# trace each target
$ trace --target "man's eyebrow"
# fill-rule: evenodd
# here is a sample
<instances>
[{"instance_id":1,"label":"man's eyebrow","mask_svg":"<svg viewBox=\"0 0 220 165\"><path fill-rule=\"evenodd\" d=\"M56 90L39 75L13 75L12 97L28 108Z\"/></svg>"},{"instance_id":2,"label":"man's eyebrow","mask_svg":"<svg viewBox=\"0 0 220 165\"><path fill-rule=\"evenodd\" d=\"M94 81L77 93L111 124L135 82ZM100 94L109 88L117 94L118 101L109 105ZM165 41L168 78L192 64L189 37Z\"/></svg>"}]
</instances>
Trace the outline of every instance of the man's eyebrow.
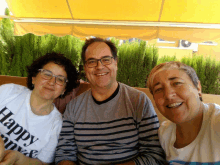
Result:
<instances>
[{"instance_id":1,"label":"man's eyebrow","mask_svg":"<svg viewBox=\"0 0 220 165\"><path fill-rule=\"evenodd\" d=\"M90 60L95 60L97 58L89 58L85 61Z\"/></svg>"},{"instance_id":2,"label":"man's eyebrow","mask_svg":"<svg viewBox=\"0 0 220 165\"><path fill-rule=\"evenodd\" d=\"M110 55L105 55L107 56L103 56L99 59L107 57L113 57ZM96 58L90 58L85 61L90 60L99 60Z\"/></svg>"}]
</instances>

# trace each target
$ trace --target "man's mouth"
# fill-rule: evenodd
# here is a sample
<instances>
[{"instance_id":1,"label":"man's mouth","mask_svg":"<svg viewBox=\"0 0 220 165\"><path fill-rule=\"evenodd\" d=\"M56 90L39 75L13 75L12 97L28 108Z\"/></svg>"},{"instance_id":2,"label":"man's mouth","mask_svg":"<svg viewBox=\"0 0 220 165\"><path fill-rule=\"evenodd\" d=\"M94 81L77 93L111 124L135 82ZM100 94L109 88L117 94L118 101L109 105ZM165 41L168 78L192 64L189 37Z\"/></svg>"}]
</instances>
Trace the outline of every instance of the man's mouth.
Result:
<instances>
[{"instance_id":1,"label":"man's mouth","mask_svg":"<svg viewBox=\"0 0 220 165\"><path fill-rule=\"evenodd\" d=\"M96 76L103 76L109 74L107 73L99 73L101 74L96 74Z\"/></svg>"},{"instance_id":2,"label":"man's mouth","mask_svg":"<svg viewBox=\"0 0 220 165\"><path fill-rule=\"evenodd\" d=\"M178 107L182 105L182 102L178 103L173 103L166 106L168 108L174 108Z\"/></svg>"}]
</instances>

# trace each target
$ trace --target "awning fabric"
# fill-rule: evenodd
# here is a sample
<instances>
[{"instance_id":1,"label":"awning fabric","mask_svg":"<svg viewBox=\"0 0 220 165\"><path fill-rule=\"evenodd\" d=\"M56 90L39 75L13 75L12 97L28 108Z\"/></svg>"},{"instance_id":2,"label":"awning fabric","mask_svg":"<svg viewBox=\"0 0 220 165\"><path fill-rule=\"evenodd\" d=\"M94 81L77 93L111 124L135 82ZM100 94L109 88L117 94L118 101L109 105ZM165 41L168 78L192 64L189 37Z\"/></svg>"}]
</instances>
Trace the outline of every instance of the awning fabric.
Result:
<instances>
[{"instance_id":1,"label":"awning fabric","mask_svg":"<svg viewBox=\"0 0 220 165\"><path fill-rule=\"evenodd\" d=\"M6 0L10 10L13 14L13 18L15 22L15 35L23 35L27 33L33 33L37 35L53 34L58 36L73 35L82 38L92 36L107 38L108 37L114 37L122 39L137 38L147 40L158 38L174 41L176 40L183 39L193 42L212 41L220 40L220 0L138 0L113 0L109 1L101 0Z\"/></svg>"}]
</instances>

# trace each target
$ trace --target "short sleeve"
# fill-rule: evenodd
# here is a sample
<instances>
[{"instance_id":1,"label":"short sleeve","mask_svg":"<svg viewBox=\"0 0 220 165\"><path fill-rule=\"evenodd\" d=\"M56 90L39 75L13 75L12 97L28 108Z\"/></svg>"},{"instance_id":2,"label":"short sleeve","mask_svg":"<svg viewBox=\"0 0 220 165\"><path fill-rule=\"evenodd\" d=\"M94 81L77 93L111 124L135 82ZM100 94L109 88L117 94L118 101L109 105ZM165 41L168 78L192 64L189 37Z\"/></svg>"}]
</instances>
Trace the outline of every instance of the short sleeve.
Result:
<instances>
[{"instance_id":1,"label":"short sleeve","mask_svg":"<svg viewBox=\"0 0 220 165\"><path fill-rule=\"evenodd\" d=\"M20 94L25 90L27 90L29 89L25 87L20 85L12 84L3 84L5 85L1 85L0 88L0 104L4 102L4 103L8 102L12 99L16 97Z\"/></svg>"}]
</instances>

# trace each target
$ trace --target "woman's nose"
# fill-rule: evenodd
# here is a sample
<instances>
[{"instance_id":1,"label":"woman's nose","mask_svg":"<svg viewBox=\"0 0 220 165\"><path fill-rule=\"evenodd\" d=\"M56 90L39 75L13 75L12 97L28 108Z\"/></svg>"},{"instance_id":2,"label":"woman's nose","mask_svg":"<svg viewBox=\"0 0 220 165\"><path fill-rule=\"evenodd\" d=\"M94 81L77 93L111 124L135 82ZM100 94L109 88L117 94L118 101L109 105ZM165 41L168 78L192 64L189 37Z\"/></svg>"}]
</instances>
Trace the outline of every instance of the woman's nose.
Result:
<instances>
[{"instance_id":1,"label":"woman's nose","mask_svg":"<svg viewBox=\"0 0 220 165\"><path fill-rule=\"evenodd\" d=\"M49 81L49 84L54 85L56 84L56 77L52 77Z\"/></svg>"},{"instance_id":2,"label":"woman's nose","mask_svg":"<svg viewBox=\"0 0 220 165\"><path fill-rule=\"evenodd\" d=\"M164 92L164 97L167 99L172 99L176 94L175 90L171 87L165 87Z\"/></svg>"}]
</instances>

